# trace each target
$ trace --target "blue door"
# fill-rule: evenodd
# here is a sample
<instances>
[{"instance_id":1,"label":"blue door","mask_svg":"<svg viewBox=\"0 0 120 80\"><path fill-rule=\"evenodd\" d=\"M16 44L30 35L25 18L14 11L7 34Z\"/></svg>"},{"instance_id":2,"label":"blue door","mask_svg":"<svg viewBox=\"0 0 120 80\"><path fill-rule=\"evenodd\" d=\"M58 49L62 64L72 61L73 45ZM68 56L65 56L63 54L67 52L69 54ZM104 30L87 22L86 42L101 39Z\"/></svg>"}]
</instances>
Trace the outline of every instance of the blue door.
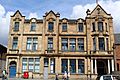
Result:
<instances>
[{"instance_id":1,"label":"blue door","mask_svg":"<svg viewBox=\"0 0 120 80\"><path fill-rule=\"evenodd\" d=\"M16 77L16 65L11 65L9 68L10 71L8 72L10 72L9 77L12 78Z\"/></svg>"}]
</instances>

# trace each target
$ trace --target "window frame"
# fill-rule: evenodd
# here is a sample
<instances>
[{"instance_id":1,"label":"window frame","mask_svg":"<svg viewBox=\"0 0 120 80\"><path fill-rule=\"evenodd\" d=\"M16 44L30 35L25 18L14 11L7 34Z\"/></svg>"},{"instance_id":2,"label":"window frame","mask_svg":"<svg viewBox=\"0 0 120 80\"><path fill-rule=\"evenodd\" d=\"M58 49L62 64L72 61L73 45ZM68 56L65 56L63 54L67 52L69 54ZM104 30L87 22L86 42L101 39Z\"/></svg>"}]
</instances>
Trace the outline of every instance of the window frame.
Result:
<instances>
[{"instance_id":1,"label":"window frame","mask_svg":"<svg viewBox=\"0 0 120 80\"><path fill-rule=\"evenodd\" d=\"M62 32L67 32L67 23L62 23Z\"/></svg>"},{"instance_id":2,"label":"window frame","mask_svg":"<svg viewBox=\"0 0 120 80\"><path fill-rule=\"evenodd\" d=\"M53 37L48 37L47 46L48 51L49 50L53 50Z\"/></svg>"},{"instance_id":3,"label":"window frame","mask_svg":"<svg viewBox=\"0 0 120 80\"><path fill-rule=\"evenodd\" d=\"M62 51L68 51L68 38L61 38L61 47Z\"/></svg>"},{"instance_id":4,"label":"window frame","mask_svg":"<svg viewBox=\"0 0 120 80\"><path fill-rule=\"evenodd\" d=\"M13 37L12 49L17 49L18 47L18 37Z\"/></svg>"},{"instance_id":5,"label":"window frame","mask_svg":"<svg viewBox=\"0 0 120 80\"><path fill-rule=\"evenodd\" d=\"M77 45L78 43L78 51L84 51L85 47L84 49L84 38L79 38L77 39L78 41Z\"/></svg>"},{"instance_id":6,"label":"window frame","mask_svg":"<svg viewBox=\"0 0 120 80\"><path fill-rule=\"evenodd\" d=\"M31 27L30 31L36 31L36 23L35 22L31 22Z\"/></svg>"},{"instance_id":7,"label":"window frame","mask_svg":"<svg viewBox=\"0 0 120 80\"><path fill-rule=\"evenodd\" d=\"M14 30L15 32L19 31L20 22L14 22Z\"/></svg>"},{"instance_id":8,"label":"window frame","mask_svg":"<svg viewBox=\"0 0 120 80\"><path fill-rule=\"evenodd\" d=\"M105 42L104 38L100 37L99 39L98 37L99 43L99 50L101 51L105 51ZM103 48L102 49L102 47L103 47Z\"/></svg>"},{"instance_id":9,"label":"window frame","mask_svg":"<svg viewBox=\"0 0 120 80\"><path fill-rule=\"evenodd\" d=\"M103 22L99 21L101 22L98 22L98 30L99 32L103 32L104 30Z\"/></svg>"},{"instance_id":10,"label":"window frame","mask_svg":"<svg viewBox=\"0 0 120 80\"><path fill-rule=\"evenodd\" d=\"M69 50L72 51L76 51L76 38L70 38L69 41ZM73 49L73 47L74 47L74 48Z\"/></svg>"},{"instance_id":11,"label":"window frame","mask_svg":"<svg viewBox=\"0 0 120 80\"><path fill-rule=\"evenodd\" d=\"M48 30L49 32L53 32L54 30L54 22L48 22Z\"/></svg>"},{"instance_id":12,"label":"window frame","mask_svg":"<svg viewBox=\"0 0 120 80\"><path fill-rule=\"evenodd\" d=\"M82 23L78 23L78 32L84 32L84 24Z\"/></svg>"},{"instance_id":13,"label":"window frame","mask_svg":"<svg viewBox=\"0 0 120 80\"><path fill-rule=\"evenodd\" d=\"M85 63L84 59L78 59L78 73L80 74L84 74L85 72ZM82 69L80 73L79 69L82 67L79 66L83 66L83 72ZM80 63L80 61L81 61L81 62ZM82 63L84 64L81 64Z\"/></svg>"},{"instance_id":14,"label":"window frame","mask_svg":"<svg viewBox=\"0 0 120 80\"><path fill-rule=\"evenodd\" d=\"M76 73L76 59L69 59L69 63L70 62L69 64L70 68L69 66L70 73ZM72 70L73 70L73 71L72 72Z\"/></svg>"}]
</instances>

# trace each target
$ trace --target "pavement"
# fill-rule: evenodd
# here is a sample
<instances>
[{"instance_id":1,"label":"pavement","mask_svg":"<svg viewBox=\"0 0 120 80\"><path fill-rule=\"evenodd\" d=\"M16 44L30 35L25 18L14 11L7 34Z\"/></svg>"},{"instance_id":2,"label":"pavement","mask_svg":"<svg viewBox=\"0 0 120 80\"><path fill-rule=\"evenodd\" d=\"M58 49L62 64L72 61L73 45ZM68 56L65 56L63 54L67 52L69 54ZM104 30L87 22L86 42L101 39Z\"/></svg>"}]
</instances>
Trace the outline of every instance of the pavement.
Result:
<instances>
[{"instance_id":1,"label":"pavement","mask_svg":"<svg viewBox=\"0 0 120 80\"><path fill-rule=\"evenodd\" d=\"M44 80L42 79L29 79L17 78L9 78L7 79L3 79L6 80ZM47 79L50 80L56 80L54 79ZM0 78L0 80L2 80L2 78ZM63 79L58 79L61 80Z\"/></svg>"},{"instance_id":2,"label":"pavement","mask_svg":"<svg viewBox=\"0 0 120 80\"><path fill-rule=\"evenodd\" d=\"M29 79L17 78L10 78L8 79L4 79L7 80L45 80L43 79ZM85 80L83 79L68 79L71 80ZM50 80L56 80L54 79L47 79ZM2 78L0 78L0 80L2 80ZM60 79L58 80L62 80L64 79Z\"/></svg>"}]
</instances>

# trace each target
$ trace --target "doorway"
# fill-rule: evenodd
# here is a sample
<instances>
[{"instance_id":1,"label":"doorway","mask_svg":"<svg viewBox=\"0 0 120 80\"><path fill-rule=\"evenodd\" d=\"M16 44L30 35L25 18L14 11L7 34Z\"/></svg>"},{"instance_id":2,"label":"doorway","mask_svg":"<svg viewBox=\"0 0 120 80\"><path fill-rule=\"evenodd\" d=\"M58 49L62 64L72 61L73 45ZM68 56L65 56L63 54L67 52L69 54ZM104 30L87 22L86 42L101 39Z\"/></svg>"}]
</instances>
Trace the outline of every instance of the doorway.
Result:
<instances>
[{"instance_id":1,"label":"doorway","mask_svg":"<svg viewBox=\"0 0 120 80\"><path fill-rule=\"evenodd\" d=\"M16 77L16 62L15 61L11 61L9 67L9 77L12 78Z\"/></svg>"},{"instance_id":2,"label":"doorway","mask_svg":"<svg viewBox=\"0 0 120 80\"><path fill-rule=\"evenodd\" d=\"M97 71L98 75L104 75L108 73L107 60L97 60Z\"/></svg>"}]
</instances>

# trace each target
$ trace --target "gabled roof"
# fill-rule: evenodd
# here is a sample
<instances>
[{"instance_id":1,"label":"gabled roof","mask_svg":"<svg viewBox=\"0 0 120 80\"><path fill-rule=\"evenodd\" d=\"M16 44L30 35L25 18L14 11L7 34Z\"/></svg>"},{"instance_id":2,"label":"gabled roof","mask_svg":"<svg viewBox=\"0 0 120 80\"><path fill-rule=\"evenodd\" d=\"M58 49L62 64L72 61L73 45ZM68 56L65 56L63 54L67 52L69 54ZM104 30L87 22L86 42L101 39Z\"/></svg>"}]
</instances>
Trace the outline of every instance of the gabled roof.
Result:
<instances>
[{"instance_id":1,"label":"gabled roof","mask_svg":"<svg viewBox=\"0 0 120 80\"><path fill-rule=\"evenodd\" d=\"M44 15L47 16L51 13L57 17L57 15L61 15L59 13L55 14L51 9L49 12Z\"/></svg>"},{"instance_id":2,"label":"gabled roof","mask_svg":"<svg viewBox=\"0 0 120 80\"><path fill-rule=\"evenodd\" d=\"M98 4L97 5L91 13L92 14L99 6L100 8L101 9L108 15L111 15L109 14Z\"/></svg>"},{"instance_id":3,"label":"gabled roof","mask_svg":"<svg viewBox=\"0 0 120 80\"><path fill-rule=\"evenodd\" d=\"M14 14L15 15L10 16L13 17L18 13L19 13L21 17L25 17L26 16L22 16L22 15L18 9Z\"/></svg>"}]
</instances>

